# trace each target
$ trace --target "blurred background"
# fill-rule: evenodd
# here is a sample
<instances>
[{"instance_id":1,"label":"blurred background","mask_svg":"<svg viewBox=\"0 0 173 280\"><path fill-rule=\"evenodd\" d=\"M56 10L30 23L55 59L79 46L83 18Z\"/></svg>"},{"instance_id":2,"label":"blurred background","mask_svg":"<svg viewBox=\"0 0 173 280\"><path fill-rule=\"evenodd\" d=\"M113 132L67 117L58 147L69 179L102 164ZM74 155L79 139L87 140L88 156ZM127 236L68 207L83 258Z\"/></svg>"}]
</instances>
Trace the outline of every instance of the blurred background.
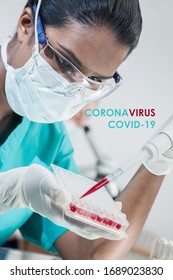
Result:
<instances>
[{"instance_id":1,"label":"blurred background","mask_svg":"<svg viewBox=\"0 0 173 280\"><path fill-rule=\"evenodd\" d=\"M141 8L143 16L143 30L140 42L136 50L132 53L119 70L123 78L124 82L121 88L114 94L100 101L99 104L89 105L88 108L92 106L102 109L155 109L157 115L153 118L138 118L124 117L108 118L96 117L88 118L82 125L88 126L92 133L92 138L97 147L97 151L93 151L92 142L88 138L82 127L76 125L74 121L69 121L66 123L75 151L75 158L81 172L84 176L89 176L93 179L96 177L98 158L99 155L104 163L104 158L108 169L112 166L116 167L137 154L141 147L173 112L173 73L172 69L173 57L173 39L172 35L173 19L172 15L173 7L173 0L140 0ZM172 201L173 195L173 171L165 180L145 225L144 230L158 236L173 240L173 222L171 216L173 212L173 205ZM1 7L0 12L0 24L1 28L0 35L0 43L5 42L7 35L13 35L15 31L18 17L27 0L8 0L4 1L0 0ZM153 120L157 123L154 128L145 128L133 129L135 128L110 129L107 124L112 119L116 121L121 120L141 120L144 122ZM137 166L118 179L117 183L119 191L123 189L136 170Z\"/></svg>"}]
</instances>

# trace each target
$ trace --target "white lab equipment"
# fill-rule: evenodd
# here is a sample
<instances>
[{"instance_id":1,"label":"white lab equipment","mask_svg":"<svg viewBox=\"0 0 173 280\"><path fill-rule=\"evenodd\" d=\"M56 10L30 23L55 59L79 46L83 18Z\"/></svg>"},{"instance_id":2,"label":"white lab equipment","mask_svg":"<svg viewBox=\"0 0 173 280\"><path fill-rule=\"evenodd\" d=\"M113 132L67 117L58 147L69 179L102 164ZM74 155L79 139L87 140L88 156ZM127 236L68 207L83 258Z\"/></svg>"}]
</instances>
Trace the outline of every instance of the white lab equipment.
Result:
<instances>
[{"instance_id":1,"label":"white lab equipment","mask_svg":"<svg viewBox=\"0 0 173 280\"><path fill-rule=\"evenodd\" d=\"M152 245L150 256L150 259L157 260L173 260L173 242L172 240L168 240L165 238L159 238L155 240L155 241Z\"/></svg>"},{"instance_id":2,"label":"white lab equipment","mask_svg":"<svg viewBox=\"0 0 173 280\"><path fill-rule=\"evenodd\" d=\"M159 130L154 137L145 144L140 152L133 158L125 163L110 174L94 185L94 186L81 196L81 199L89 195L98 190L109 183L113 181L120 176L125 172L130 169L137 164L144 162L144 164L148 170L156 175L166 175L170 171L173 166L173 153L172 149L173 145L173 114ZM149 167L147 166L149 162Z\"/></svg>"},{"instance_id":3,"label":"white lab equipment","mask_svg":"<svg viewBox=\"0 0 173 280\"><path fill-rule=\"evenodd\" d=\"M55 175L59 182L61 182L63 188L68 191L71 195L72 199L70 203L66 208L65 213L68 216L85 224L91 225L108 233L107 234L106 238L114 240L118 240L126 237L126 231L128 224L126 219L126 215L121 212L122 207L120 202L115 202L108 193L105 189L101 189L96 193L84 199L80 199L80 196L94 184L95 182L82 176L73 173L69 171L59 167L52 165L53 170Z\"/></svg>"},{"instance_id":4,"label":"white lab equipment","mask_svg":"<svg viewBox=\"0 0 173 280\"><path fill-rule=\"evenodd\" d=\"M144 145L143 149L148 150L149 154L150 152L150 157L145 159L143 163L148 170L152 173L159 176L160 175L167 175L172 170L173 164L173 115L171 115L168 119L160 128L156 133L153 138L152 138Z\"/></svg>"},{"instance_id":5,"label":"white lab equipment","mask_svg":"<svg viewBox=\"0 0 173 280\"><path fill-rule=\"evenodd\" d=\"M120 168L117 169L109 175L107 177L110 181L119 176L137 164L140 163L144 162L145 165L147 169L148 169L153 173L157 175L166 175L170 171L173 166L173 115L172 115L159 130L155 135L155 136L148 141L143 147L139 154L137 156L123 164ZM157 168L157 164L158 162L158 166ZM159 174L162 173L164 174Z\"/></svg>"}]
</instances>

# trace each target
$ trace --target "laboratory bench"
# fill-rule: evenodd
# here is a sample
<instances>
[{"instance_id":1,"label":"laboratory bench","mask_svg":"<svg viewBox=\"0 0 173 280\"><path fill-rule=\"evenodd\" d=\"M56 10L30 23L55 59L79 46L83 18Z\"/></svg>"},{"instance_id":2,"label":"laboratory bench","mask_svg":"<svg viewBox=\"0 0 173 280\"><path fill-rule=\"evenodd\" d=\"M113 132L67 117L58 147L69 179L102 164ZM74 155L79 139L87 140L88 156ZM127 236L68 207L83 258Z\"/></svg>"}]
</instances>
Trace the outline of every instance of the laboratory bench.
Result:
<instances>
[{"instance_id":1,"label":"laboratory bench","mask_svg":"<svg viewBox=\"0 0 173 280\"><path fill-rule=\"evenodd\" d=\"M4 248L0 248L0 260L61 260L61 258L57 255L51 255L38 253L26 251L24 251L16 249Z\"/></svg>"}]
</instances>

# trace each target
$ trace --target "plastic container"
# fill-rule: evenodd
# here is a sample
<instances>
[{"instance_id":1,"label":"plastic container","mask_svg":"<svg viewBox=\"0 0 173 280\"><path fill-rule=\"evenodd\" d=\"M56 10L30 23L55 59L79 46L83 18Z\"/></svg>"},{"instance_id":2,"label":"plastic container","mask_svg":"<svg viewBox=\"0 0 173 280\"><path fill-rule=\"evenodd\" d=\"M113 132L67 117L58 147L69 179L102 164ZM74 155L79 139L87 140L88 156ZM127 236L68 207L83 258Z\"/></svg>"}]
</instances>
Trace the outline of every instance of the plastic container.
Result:
<instances>
[{"instance_id":1,"label":"plastic container","mask_svg":"<svg viewBox=\"0 0 173 280\"><path fill-rule=\"evenodd\" d=\"M159 260L173 260L173 242L172 240L168 240L165 238L158 238L154 243L151 250L150 259Z\"/></svg>"},{"instance_id":2,"label":"plastic container","mask_svg":"<svg viewBox=\"0 0 173 280\"><path fill-rule=\"evenodd\" d=\"M95 182L89 179L82 176L77 175L69 171L53 165L52 166L54 173L58 180L61 184L72 196L72 200L70 204L67 208L65 212L66 215L82 222L93 226L117 235L121 238L127 237L126 231L128 224L126 217L121 211L121 202L114 202L113 200L105 188L101 188L96 192L84 198L80 199L81 195L93 186Z\"/></svg>"}]
</instances>

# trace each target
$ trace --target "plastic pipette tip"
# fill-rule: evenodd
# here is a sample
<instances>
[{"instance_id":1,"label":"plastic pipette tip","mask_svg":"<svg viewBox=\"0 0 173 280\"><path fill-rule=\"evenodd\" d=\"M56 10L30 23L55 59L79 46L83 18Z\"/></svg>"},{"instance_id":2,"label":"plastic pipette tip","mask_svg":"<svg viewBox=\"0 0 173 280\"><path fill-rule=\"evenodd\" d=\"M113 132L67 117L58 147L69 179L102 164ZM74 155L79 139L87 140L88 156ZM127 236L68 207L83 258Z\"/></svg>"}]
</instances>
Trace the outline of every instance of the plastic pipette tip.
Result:
<instances>
[{"instance_id":1,"label":"plastic pipette tip","mask_svg":"<svg viewBox=\"0 0 173 280\"><path fill-rule=\"evenodd\" d=\"M97 183L85 193L79 198L81 199L89 195L98 190L102 187L109 183L110 182L108 178L104 177L106 178L104 178L100 181Z\"/></svg>"}]
</instances>

